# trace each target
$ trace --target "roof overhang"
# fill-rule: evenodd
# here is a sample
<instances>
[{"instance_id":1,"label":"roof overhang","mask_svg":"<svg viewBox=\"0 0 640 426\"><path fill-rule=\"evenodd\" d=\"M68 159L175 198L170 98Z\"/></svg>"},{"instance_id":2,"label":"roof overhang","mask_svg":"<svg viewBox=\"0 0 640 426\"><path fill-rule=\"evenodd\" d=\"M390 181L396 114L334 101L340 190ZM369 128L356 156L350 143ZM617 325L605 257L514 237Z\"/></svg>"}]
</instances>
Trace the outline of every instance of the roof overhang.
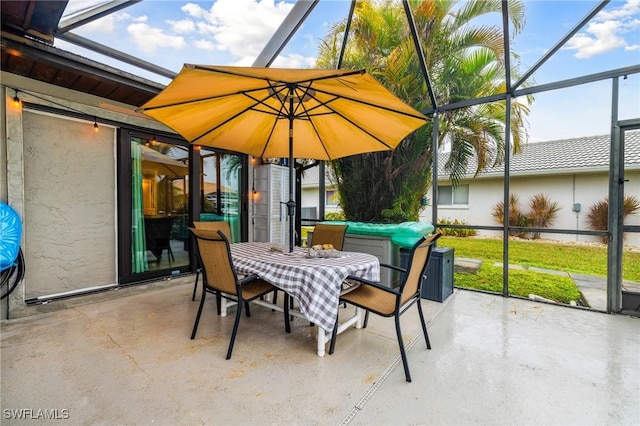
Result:
<instances>
[{"instance_id":1,"label":"roof overhang","mask_svg":"<svg viewBox=\"0 0 640 426\"><path fill-rule=\"evenodd\" d=\"M45 44L9 33L2 32L1 47L1 57L2 71L18 75L73 90L97 96L135 106L141 106L162 90L164 85L134 75L69 52L64 51Z\"/></svg>"},{"instance_id":2,"label":"roof overhang","mask_svg":"<svg viewBox=\"0 0 640 426\"><path fill-rule=\"evenodd\" d=\"M61 17L69 0L26 0L20 1L2 0L1 15L2 19L1 48L1 70L5 72L123 103L134 106L141 106L162 90L164 85L52 46Z\"/></svg>"},{"instance_id":3,"label":"roof overhang","mask_svg":"<svg viewBox=\"0 0 640 426\"><path fill-rule=\"evenodd\" d=\"M68 0L51 0L47 1L27 0L18 1L14 0L3 0L1 10L3 30L14 32L20 35L26 35L49 43L53 43L53 36L58 26L60 20L68 3Z\"/></svg>"}]
</instances>

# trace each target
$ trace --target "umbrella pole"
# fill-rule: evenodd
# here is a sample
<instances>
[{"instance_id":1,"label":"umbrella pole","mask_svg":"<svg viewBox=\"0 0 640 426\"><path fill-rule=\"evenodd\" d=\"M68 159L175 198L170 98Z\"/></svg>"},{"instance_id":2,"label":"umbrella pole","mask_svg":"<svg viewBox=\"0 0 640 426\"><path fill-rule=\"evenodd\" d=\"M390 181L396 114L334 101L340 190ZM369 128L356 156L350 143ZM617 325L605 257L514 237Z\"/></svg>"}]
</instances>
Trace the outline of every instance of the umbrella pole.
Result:
<instances>
[{"instance_id":1,"label":"umbrella pole","mask_svg":"<svg viewBox=\"0 0 640 426\"><path fill-rule=\"evenodd\" d=\"M293 252L294 242L294 220L296 204L294 198L294 184L295 170L293 160L293 97L290 95L289 131L289 156L288 160L289 168L289 200L287 204L289 220L289 252Z\"/></svg>"}]
</instances>

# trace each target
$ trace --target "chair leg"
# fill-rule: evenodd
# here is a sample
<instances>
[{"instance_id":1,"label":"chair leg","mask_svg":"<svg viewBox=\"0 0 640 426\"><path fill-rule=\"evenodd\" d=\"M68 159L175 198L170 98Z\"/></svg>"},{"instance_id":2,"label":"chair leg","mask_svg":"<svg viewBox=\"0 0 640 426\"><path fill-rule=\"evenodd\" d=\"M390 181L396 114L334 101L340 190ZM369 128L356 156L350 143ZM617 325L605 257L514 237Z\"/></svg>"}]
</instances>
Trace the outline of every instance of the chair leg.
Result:
<instances>
[{"instance_id":1,"label":"chair leg","mask_svg":"<svg viewBox=\"0 0 640 426\"><path fill-rule=\"evenodd\" d=\"M331 341L329 351L328 350L329 355L333 354L335 348L335 344L337 339L338 324L339 326L338 320L338 316L336 316L336 320L332 333Z\"/></svg>"},{"instance_id":2,"label":"chair leg","mask_svg":"<svg viewBox=\"0 0 640 426\"><path fill-rule=\"evenodd\" d=\"M365 312L365 317L362 328L366 328L368 323L369 313L369 312L367 309Z\"/></svg>"},{"instance_id":3,"label":"chair leg","mask_svg":"<svg viewBox=\"0 0 640 426\"><path fill-rule=\"evenodd\" d=\"M395 324L398 342L400 348L401 356L405 373L406 379L407 382L411 382L411 379L408 364L407 358L403 342L400 326L400 317L396 312L395 319Z\"/></svg>"},{"instance_id":4,"label":"chair leg","mask_svg":"<svg viewBox=\"0 0 640 426\"><path fill-rule=\"evenodd\" d=\"M249 317L251 316L250 311L249 302L245 302L245 304L246 316Z\"/></svg>"},{"instance_id":5,"label":"chair leg","mask_svg":"<svg viewBox=\"0 0 640 426\"><path fill-rule=\"evenodd\" d=\"M192 332L191 337L192 341L194 339L196 334L199 322L202 312L206 294L206 292L203 287L203 290L199 307L197 314Z\"/></svg>"},{"instance_id":6,"label":"chair leg","mask_svg":"<svg viewBox=\"0 0 640 426\"><path fill-rule=\"evenodd\" d=\"M431 349L430 341L429 339L427 330L422 309L421 304L419 299L417 302L418 310L424 335L426 343L428 349Z\"/></svg>"},{"instance_id":7,"label":"chair leg","mask_svg":"<svg viewBox=\"0 0 640 426\"><path fill-rule=\"evenodd\" d=\"M198 284L200 269L198 268L196 272L195 282L194 284L194 288L192 296L192 301L194 301Z\"/></svg>"},{"instance_id":8,"label":"chair leg","mask_svg":"<svg viewBox=\"0 0 640 426\"><path fill-rule=\"evenodd\" d=\"M231 338L226 358L228 361L231 357L231 356L235 340L240 319L241 317L242 307L243 303L240 299L237 305L237 311Z\"/></svg>"},{"instance_id":9,"label":"chair leg","mask_svg":"<svg viewBox=\"0 0 640 426\"><path fill-rule=\"evenodd\" d=\"M289 298L289 307L292 308L294 307L294 300L293 296L287 295L288 296L284 296ZM290 318L292 320L295 318L291 315Z\"/></svg>"},{"instance_id":10,"label":"chair leg","mask_svg":"<svg viewBox=\"0 0 640 426\"><path fill-rule=\"evenodd\" d=\"M290 323L289 306L289 298L287 294L285 292L284 301L284 309L285 329L286 333L290 333L291 331Z\"/></svg>"},{"instance_id":11,"label":"chair leg","mask_svg":"<svg viewBox=\"0 0 640 426\"><path fill-rule=\"evenodd\" d=\"M220 316L221 314L222 296L220 292L218 291L216 291L216 299L217 311L217 315Z\"/></svg>"}]
</instances>

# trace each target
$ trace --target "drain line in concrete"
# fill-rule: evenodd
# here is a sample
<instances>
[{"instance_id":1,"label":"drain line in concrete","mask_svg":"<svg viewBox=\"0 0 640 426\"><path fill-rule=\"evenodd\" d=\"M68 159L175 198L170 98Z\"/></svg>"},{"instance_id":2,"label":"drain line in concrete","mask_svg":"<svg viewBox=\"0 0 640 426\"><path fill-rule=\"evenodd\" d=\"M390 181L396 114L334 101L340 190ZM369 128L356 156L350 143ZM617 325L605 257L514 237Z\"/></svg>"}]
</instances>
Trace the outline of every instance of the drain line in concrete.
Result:
<instances>
[{"instance_id":1,"label":"drain line in concrete","mask_svg":"<svg viewBox=\"0 0 640 426\"><path fill-rule=\"evenodd\" d=\"M362 410L371 397L373 396L380 386L384 383L391 373L402 361L401 355L398 355L389 367L384 372L381 376L368 390L364 395L340 423L340 425L348 425L358 412ZM405 351L408 353L419 339L423 339L422 330L420 330L405 347ZM427 327L431 325L440 315L444 309L440 309L432 319L426 323ZM445 305L451 302L454 297L450 297L443 304ZM455 296L455 293L450 296Z\"/></svg>"}]
</instances>

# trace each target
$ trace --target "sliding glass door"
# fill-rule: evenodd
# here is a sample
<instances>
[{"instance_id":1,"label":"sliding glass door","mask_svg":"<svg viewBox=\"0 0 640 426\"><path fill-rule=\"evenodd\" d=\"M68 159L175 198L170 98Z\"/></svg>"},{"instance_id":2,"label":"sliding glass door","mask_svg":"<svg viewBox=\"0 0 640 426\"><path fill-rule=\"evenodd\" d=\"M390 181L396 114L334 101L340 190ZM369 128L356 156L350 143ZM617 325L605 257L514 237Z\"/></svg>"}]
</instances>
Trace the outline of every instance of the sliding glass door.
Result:
<instances>
[{"instance_id":1,"label":"sliding glass door","mask_svg":"<svg viewBox=\"0 0 640 426\"><path fill-rule=\"evenodd\" d=\"M118 259L119 283L124 284L149 280L191 272L196 264L195 249L188 230L194 221L225 221L230 223L232 242L246 241L248 232L247 220L248 186L246 182L247 166L246 157L198 146L191 146L183 140L169 137L122 129L118 149Z\"/></svg>"},{"instance_id":2,"label":"sliding glass door","mask_svg":"<svg viewBox=\"0 0 640 426\"><path fill-rule=\"evenodd\" d=\"M188 235L189 213L189 146L178 141L129 131L122 135L120 147L119 204L120 253L119 260L120 282L124 283L183 273L190 271L189 239Z\"/></svg>"}]
</instances>

